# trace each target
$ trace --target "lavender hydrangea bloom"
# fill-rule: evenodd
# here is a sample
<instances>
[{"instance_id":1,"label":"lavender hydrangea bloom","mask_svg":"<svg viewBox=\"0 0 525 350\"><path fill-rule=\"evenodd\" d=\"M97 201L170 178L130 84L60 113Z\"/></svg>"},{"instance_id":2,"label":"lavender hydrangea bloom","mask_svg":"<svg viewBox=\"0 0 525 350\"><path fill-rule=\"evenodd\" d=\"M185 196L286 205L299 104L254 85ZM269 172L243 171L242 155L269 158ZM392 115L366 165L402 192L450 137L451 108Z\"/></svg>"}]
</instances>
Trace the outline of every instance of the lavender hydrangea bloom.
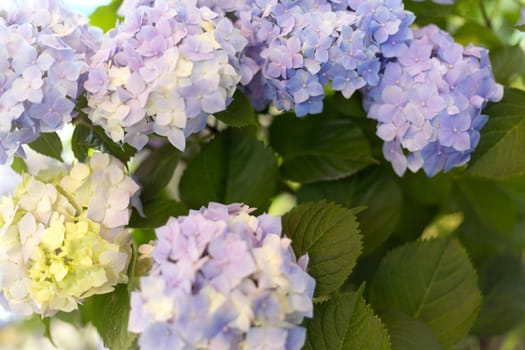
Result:
<instances>
[{"instance_id":1,"label":"lavender hydrangea bloom","mask_svg":"<svg viewBox=\"0 0 525 350\"><path fill-rule=\"evenodd\" d=\"M414 39L407 42L407 49L401 54L385 61L384 70L379 85L366 90L364 103L369 117L378 121L377 135L385 141L383 151L386 159L391 162L397 174L402 175L407 168L414 172L422 168L430 177L442 170L446 171L466 163L479 142L480 136L479 132L489 118L480 112L489 101L496 102L502 98L503 87L495 82L488 56L488 51L471 45L465 48L454 42L451 36L433 25L414 31Z\"/></svg>"},{"instance_id":2,"label":"lavender hydrangea bloom","mask_svg":"<svg viewBox=\"0 0 525 350\"><path fill-rule=\"evenodd\" d=\"M100 43L103 32L87 25L88 19L72 12L59 0L29 0L12 5L8 11L0 12L0 112L2 116L0 122L0 165L9 162L15 154L24 155L20 145L31 142L38 138L41 132L54 132L71 120L76 99L83 90L82 84L86 77L90 58Z\"/></svg>"},{"instance_id":3,"label":"lavender hydrangea bloom","mask_svg":"<svg viewBox=\"0 0 525 350\"><path fill-rule=\"evenodd\" d=\"M212 11L206 7L197 7L196 1L190 0L171 1L159 0L155 1L144 0L127 2L121 11L127 14L125 21L106 36L101 48L94 57L85 86L88 93L89 117L95 124L101 125L115 142L126 142L140 150L147 142L149 134L154 133L164 136L178 149L184 150L186 135L202 130L208 116L224 110L231 101L237 85L241 78L238 63L239 52L246 46L247 41L225 16Z\"/></svg>"},{"instance_id":4,"label":"lavender hydrangea bloom","mask_svg":"<svg viewBox=\"0 0 525 350\"><path fill-rule=\"evenodd\" d=\"M315 284L314 279L306 273L307 255L297 261L291 248L291 241L282 235L280 218L267 215L250 216L252 209L240 204L224 205L211 202L208 207L179 218L171 218L166 225L157 229L157 242L152 246L142 246L140 250L152 259L152 268L148 275L141 278L141 290L132 293L129 331L140 333L139 344L142 349L195 349L199 348L222 349L276 349L299 350L305 343L305 330L299 326L305 317L312 317L313 307L312 300Z\"/></svg>"},{"instance_id":5,"label":"lavender hydrangea bloom","mask_svg":"<svg viewBox=\"0 0 525 350\"><path fill-rule=\"evenodd\" d=\"M241 81L245 91L257 109L264 109L271 101L279 109L284 110L295 109L296 115L320 113L323 108L324 91L319 89L332 81L332 89L342 92L345 97L350 98L354 91L365 86L376 86L379 80L380 55L384 47L391 52L396 40L402 42L410 37L408 26L414 21L414 15L404 10L402 1L366 0L332 1L326 0L306 1L293 1L276 0L272 1L245 1L250 5L242 7L235 12L237 18L236 25L249 40L248 48L242 53L240 64L243 77ZM303 87L298 86L298 78L303 79ZM217 1L207 1L208 5Z\"/></svg>"}]
</instances>

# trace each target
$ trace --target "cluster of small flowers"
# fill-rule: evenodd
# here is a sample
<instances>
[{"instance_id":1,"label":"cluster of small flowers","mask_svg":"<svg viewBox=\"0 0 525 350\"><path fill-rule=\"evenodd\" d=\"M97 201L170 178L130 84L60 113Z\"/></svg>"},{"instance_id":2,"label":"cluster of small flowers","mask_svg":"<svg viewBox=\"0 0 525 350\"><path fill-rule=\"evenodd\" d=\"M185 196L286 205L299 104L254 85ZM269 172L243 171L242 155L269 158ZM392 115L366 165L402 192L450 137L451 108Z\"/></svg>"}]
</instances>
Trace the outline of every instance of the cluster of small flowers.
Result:
<instances>
[{"instance_id":1,"label":"cluster of small flowers","mask_svg":"<svg viewBox=\"0 0 525 350\"><path fill-rule=\"evenodd\" d=\"M102 35L101 31L87 25L87 18L69 11L60 0L29 0L14 5L7 11L0 12L0 115L0 165L9 162L15 153L24 154L19 145L34 141L43 132L52 132L61 128L64 123L71 120L76 99L82 91L82 84L88 68L89 58L99 45Z\"/></svg>"},{"instance_id":2,"label":"cluster of small flowers","mask_svg":"<svg viewBox=\"0 0 525 350\"><path fill-rule=\"evenodd\" d=\"M497 102L502 98L503 87L495 82L488 55L488 51L471 45L465 48L455 42L451 36L434 25L430 25L414 32L414 39L408 42L408 49L395 57L385 62L381 82L377 87L369 88L365 95L365 106L368 111L368 117L379 121L377 135L385 141L383 151L385 158L391 162L397 174L402 175L407 168L414 172L422 168L430 177L440 171L463 165L470 159L470 155L479 142L480 136L479 131L489 118L480 112L489 101Z\"/></svg>"},{"instance_id":3,"label":"cluster of small flowers","mask_svg":"<svg viewBox=\"0 0 525 350\"><path fill-rule=\"evenodd\" d=\"M306 273L307 255L297 261L291 248L289 239L281 236L280 218L267 215L257 217L249 215L252 210L240 204L224 205L210 202L208 207L179 218L171 218L166 225L156 230L158 239L154 246L144 246L140 249L152 258L152 268L148 275L141 278L141 290L132 293L129 330L141 334L139 340L140 349L260 349L265 348L294 350L302 348L305 338L305 330L298 326L304 318L312 316L312 300L315 283L314 279Z\"/></svg>"},{"instance_id":4,"label":"cluster of small flowers","mask_svg":"<svg viewBox=\"0 0 525 350\"><path fill-rule=\"evenodd\" d=\"M198 7L195 0L164 1L160 0L153 2L149 1L136 3L137 7L126 10L126 20L107 35L99 51L94 57L85 86L88 93L89 117L96 124L101 125L115 142L127 142L139 150L147 143L149 134L154 133L167 137L176 148L184 150L186 136L203 128L209 115L225 110L232 98L240 78L237 65L239 53L248 42L234 26L229 19L205 7Z\"/></svg>"},{"instance_id":5,"label":"cluster of small flowers","mask_svg":"<svg viewBox=\"0 0 525 350\"><path fill-rule=\"evenodd\" d=\"M126 173L122 163L106 155L95 153L88 164L76 164L68 173L61 168L49 169L35 176L24 174L21 183L12 197L0 198L0 289L11 311L26 315L33 313L49 316L59 311L73 311L81 300L92 295L111 292L115 284L127 282L126 268L130 259L130 236L124 228L129 218L129 199L139 188ZM101 200L102 192L109 194L109 201Z\"/></svg>"},{"instance_id":6,"label":"cluster of small flowers","mask_svg":"<svg viewBox=\"0 0 525 350\"><path fill-rule=\"evenodd\" d=\"M256 109L263 110L271 101L278 109L286 110L294 109L297 116L319 113L323 110L324 86L331 82L331 88L342 93L348 99L356 90L366 86L376 86L379 80L380 62L379 56L391 57L403 49L402 42L410 38L409 26L414 20L413 14L404 10L402 0L387 1L383 0L346 0L342 1L316 0L291 1L287 0L253 0L244 2L248 5L236 12L237 19L236 24L250 42L240 59L242 77L241 84L245 86L244 91L251 99Z\"/></svg>"}]
</instances>

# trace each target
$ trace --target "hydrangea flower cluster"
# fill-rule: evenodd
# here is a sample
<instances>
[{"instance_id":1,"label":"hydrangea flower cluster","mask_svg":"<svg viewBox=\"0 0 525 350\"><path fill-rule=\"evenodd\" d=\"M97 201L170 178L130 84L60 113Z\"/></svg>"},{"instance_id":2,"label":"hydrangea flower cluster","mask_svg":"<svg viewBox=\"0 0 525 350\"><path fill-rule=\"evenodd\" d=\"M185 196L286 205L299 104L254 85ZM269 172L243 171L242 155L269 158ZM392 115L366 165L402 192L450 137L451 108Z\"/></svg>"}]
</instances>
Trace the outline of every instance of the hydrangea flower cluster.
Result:
<instances>
[{"instance_id":1,"label":"hydrangea flower cluster","mask_svg":"<svg viewBox=\"0 0 525 350\"><path fill-rule=\"evenodd\" d=\"M88 19L68 10L60 0L29 0L13 5L8 11L0 12L0 115L0 165L9 162L14 154L24 155L20 145L34 141L43 132L54 132L71 120L76 99L83 90L82 83L86 76L89 59L100 43L103 32L87 25Z\"/></svg>"},{"instance_id":2,"label":"hydrangea flower cluster","mask_svg":"<svg viewBox=\"0 0 525 350\"><path fill-rule=\"evenodd\" d=\"M306 273L307 255L297 261L291 248L289 239L281 236L281 218L267 215L250 216L251 209L240 204L224 205L211 202L208 207L179 218L171 218L166 225L157 230L158 241L148 251L152 259L152 268L149 274L141 279L141 290L132 293L129 330L141 334L139 340L140 349L260 349L265 348L294 350L301 348L305 340L305 330L298 326L305 317L312 317L312 300L315 284L314 279Z\"/></svg>"},{"instance_id":3,"label":"hydrangea flower cluster","mask_svg":"<svg viewBox=\"0 0 525 350\"><path fill-rule=\"evenodd\" d=\"M59 311L71 311L77 308L79 302L92 295L111 292L116 284L127 282L126 270L130 257L130 236L123 226L129 217L129 197L137 191L138 187L126 174L122 164L106 155L95 153L88 164L76 164L68 173L61 169L50 169L35 176L24 174L22 180L13 197L3 197L0 201L0 286L4 298L11 312L27 315L34 312L48 317ZM101 192L109 193L109 201L103 200ZM118 208L113 204L118 198Z\"/></svg>"},{"instance_id":4,"label":"hydrangea flower cluster","mask_svg":"<svg viewBox=\"0 0 525 350\"><path fill-rule=\"evenodd\" d=\"M443 169L446 171L466 163L479 142L480 136L479 131L489 118L480 112L489 101L497 102L502 98L503 87L495 82L488 55L488 51L471 45L465 48L455 42L451 36L434 25L430 25L415 31L413 40L408 42L408 49L386 63L380 85L369 89L365 95L365 107L368 111L368 117L379 121L377 135L385 141L383 151L385 158L391 162L397 174L402 175L407 168L414 172L422 168L430 177Z\"/></svg>"},{"instance_id":5,"label":"hydrangea flower cluster","mask_svg":"<svg viewBox=\"0 0 525 350\"><path fill-rule=\"evenodd\" d=\"M310 0L293 1L283 0L259 0L246 2L249 6L238 11L236 24L248 39L249 43L240 60L244 90L251 99L256 109L263 110L271 101L278 109L285 110L295 109L296 115L302 116L321 112L323 108L324 86L331 82L331 88L342 93L348 99L356 90L366 86L376 86L379 80L380 62L379 56L391 57L397 54L404 48L403 41L410 38L411 33L408 27L414 20L413 14L404 10L402 0L350 0L344 1Z\"/></svg>"},{"instance_id":6,"label":"hydrangea flower cluster","mask_svg":"<svg viewBox=\"0 0 525 350\"><path fill-rule=\"evenodd\" d=\"M126 20L106 37L99 52L94 57L85 87L88 92L89 118L96 124L101 125L112 139L117 142L125 141L140 150L148 140L148 134L155 133L167 137L176 148L184 150L186 136L204 128L208 115L225 110L231 101L240 77L237 66L239 53L245 46L247 42L229 19L204 7L198 7L195 0L166 1L159 0L154 3L145 2L152 6L139 6L127 12Z\"/></svg>"}]
</instances>

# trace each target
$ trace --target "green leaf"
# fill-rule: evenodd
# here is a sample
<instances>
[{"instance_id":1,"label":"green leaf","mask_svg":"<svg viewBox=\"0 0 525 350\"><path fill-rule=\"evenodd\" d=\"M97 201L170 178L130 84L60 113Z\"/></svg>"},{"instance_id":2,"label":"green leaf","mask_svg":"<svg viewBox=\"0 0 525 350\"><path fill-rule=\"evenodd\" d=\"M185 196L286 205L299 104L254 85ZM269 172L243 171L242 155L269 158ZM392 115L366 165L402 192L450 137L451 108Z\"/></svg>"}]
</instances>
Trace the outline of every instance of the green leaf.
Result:
<instances>
[{"instance_id":1,"label":"green leaf","mask_svg":"<svg viewBox=\"0 0 525 350\"><path fill-rule=\"evenodd\" d=\"M481 283L483 292L485 296L479 315L473 330L473 333L484 336L492 336L506 333L525 320L525 271L519 258L507 257L503 257L490 261L481 271Z\"/></svg>"},{"instance_id":2,"label":"green leaf","mask_svg":"<svg viewBox=\"0 0 525 350\"><path fill-rule=\"evenodd\" d=\"M283 233L292 240L292 245L295 253L298 257L308 254L310 259L308 267L309 272L316 280L316 296L325 295L335 291L343 284L352 271L362 247L355 210L351 210L332 203L322 201L302 204L291 211L282 218Z\"/></svg>"},{"instance_id":3,"label":"green leaf","mask_svg":"<svg viewBox=\"0 0 525 350\"><path fill-rule=\"evenodd\" d=\"M131 228L151 228L153 229L166 224L167 220L171 217L175 217L188 214L188 209L185 204L176 201L171 199L157 198L147 203L143 206L143 210L146 217L141 217L138 212L134 210L128 226Z\"/></svg>"},{"instance_id":4,"label":"green leaf","mask_svg":"<svg viewBox=\"0 0 525 350\"><path fill-rule=\"evenodd\" d=\"M523 102L525 99L525 92L517 89L507 88L502 101L496 104L491 105L483 112L490 116L488 123L481 132L481 138L480 143L477 149L474 153L468 172L473 175L496 179L501 179L523 174L525 174L525 105Z\"/></svg>"},{"instance_id":5,"label":"green leaf","mask_svg":"<svg viewBox=\"0 0 525 350\"><path fill-rule=\"evenodd\" d=\"M12 162L11 167L17 174L21 175L28 172L28 168L26 163L25 160L17 156L16 155L13 159L13 164Z\"/></svg>"},{"instance_id":6,"label":"green leaf","mask_svg":"<svg viewBox=\"0 0 525 350\"><path fill-rule=\"evenodd\" d=\"M223 122L229 126L236 127L244 127L248 126L257 125L257 121L255 112L250 101L243 93L237 92L234 96L232 102L225 111L218 113L214 115L217 119Z\"/></svg>"},{"instance_id":7,"label":"green leaf","mask_svg":"<svg viewBox=\"0 0 525 350\"><path fill-rule=\"evenodd\" d=\"M159 148L152 151L152 152L140 165L135 174L137 179L141 186L141 199L145 202L150 201L168 185L178 164L181 157L181 152L168 143Z\"/></svg>"},{"instance_id":8,"label":"green leaf","mask_svg":"<svg viewBox=\"0 0 525 350\"><path fill-rule=\"evenodd\" d=\"M278 170L274 154L259 141L239 129L228 129L224 132L219 134L209 143L204 145L201 151L194 159L190 160L182 177L180 187L180 194L183 201L193 208L198 208L212 201L225 203L242 202L263 211L268 207L270 199L275 193L278 176Z\"/></svg>"},{"instance_id":9,"label":"green leaf","mask_svg":"<svg viewBox=\"0 0 525 350\"><path fill-rule=\"evenodd\" d=\"M130 307L130 296L126 284L118 284L114 292L107 294L93 296L87 299L81 307L82 318L85 323L90 322L94 325L102 338L105 346L112 350L128 350L136 336L127 332Z\"/></svg>"},{"instance_id":10,"label":"green leaf","mask_svg":"<svg viewBox=\"0 0 525 350\"><path fill-rule=\"evenodd\" d=\"M41 154L58 160L63 162L62 156L63 146L60 138L57 133L42 133L38 139L30 143L29 142L29 147L35 151Z\"/></svg>"},{"instance_id":11,"label":"green leaf","mask_svg":"<svg viewBox=\"0 0 525 350\"><path fill-rule=\"evenodd\" d=\"M448 349L467 335L475 320L481 304L481 296L477 283L477 275L465 251L456 239L436 239L434 240L413 242L395 249L385 256L380 264L371 287L371 301L376 310L399 311L425 323L435 334L444 348Z\"/></svg>"},{"instance_id":12,"label":"green leaf","mask_svg":"<svg viewBox=\"0 0 525 350\"><path fill-rule=\"evenodd\" d=\"M387 327L392 346L392 350L441 350L442 348L437 338L430 328L420 321L414 319L400 312L390 312L380 316Z\"/></svg>"},{"instance_id":13,"label":"green leaf","mask_svg":"<svg viewBox=\"0 0 525 350\"><path fill-rule=\"evenodd\" d=\"M508 45L503 47L494 49L490 51L490 57L491 63L495 77L498 82L509 86L516 78L520 77L525 78L525 65L522 63L525 62L525 55L522 48L518 46L509 47Z\"/></svg>"},{"instance_id":14,"label":"green leaf","mask_svg":"<svg viewBox=\"0 0 525 350\"><path fill-rule=\"evenodd\" d=\"M98 7L90 16L90 24L98 27L104 30L105 32L115 27L118 19L117 12L123 0L113 0L110 4L103 6Z\"/></svg>"},{"instance_id":15,"label":"green leaf","mask_svg":"<svg viewBox=\"0 0 525 350\"><path fill-rule=\"evenodd\" d=\"M122 145L113 142L105 133L101 127L93 125L87 118L79 118L72 136L72 149L76 158L81 161L85 161L89 155L90 149L95 149L112 155L126 164L136 151L134 148L126 144Z\"/></svg>"},{"instance_id":16,"label":"green leaf","mask_svg":"<svg viewBox=\"0 0 525 350\"><path fill-rule=\"evenodd\" d=\"M298 202L315 201L325 199L342 205L348 208L360 206L366 206L364 210L357 215L363 237L363 255L367 255L383 243L393 231L400 217L402 204L402 195L398 185L390 172L385 172L383 168L375 167L363 171L346 179L328 182L319 182L302 186L297 193Z\"/></svg>"},{"instance_id":17,"label":"green leaf","mask_svg":"<svg viewBox=\"0 0 525 350\"><path fill-rule=\"evenodd\" d=\"M307 334L306 344L303 349L308 350L355 350L359 349L368 350L390 350L389 336L379 318L375 316L372 310L366 303L360 291L352 293L344 293L326 302L314 305L314 318L311 320L306 320Z\"/></svg>"},{"instance_id":18,"label":"green leaf","mask_svg":"<svg viewBox=\"0 0 525 350\"><path fill-rule=\"evenodd\" d=\"M289 114L276 117L270 129L270 144L283 158L282 173L285 178L298 182L305 183L340 179L351 175L368 166L377 162L372 156L369 143L359 127L349 119L336 119L325 116L308 116L301 119Z\"/></svg>"}]
</instances>

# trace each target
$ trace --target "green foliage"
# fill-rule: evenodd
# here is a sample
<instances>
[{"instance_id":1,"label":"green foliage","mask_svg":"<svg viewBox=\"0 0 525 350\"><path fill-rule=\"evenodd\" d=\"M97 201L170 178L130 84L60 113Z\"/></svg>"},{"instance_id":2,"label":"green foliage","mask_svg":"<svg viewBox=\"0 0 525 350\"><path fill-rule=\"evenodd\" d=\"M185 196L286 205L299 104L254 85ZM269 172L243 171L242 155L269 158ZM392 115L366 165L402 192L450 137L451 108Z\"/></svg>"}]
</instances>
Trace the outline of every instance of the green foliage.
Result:
<instances>
[{"instance_id":1,"label":"green foliage","mask_svg":"<svg viewBox=\"0 0 525 350\"><path fill-rule=\"evenodd\" d=\"M394 311L380 316L387 327L392 346L392 350L441 350L442 348L437 338L430 328L424 323L402 313Z\"/></svg>"},{"instance_id":2,"label":"green foliage","mask_svg":"<svg viewBox=\"0 0 525 350\"><path fill-rule=\"evenodd\" d=\"M271 198L275 193L278 177L277 162L271 150L265 147L263 143L239 129L229 129L217 135L210 143L203 145L201 152L193 159L188 162L187 167L181 179L180 192L183 201L193 208L198 208L212 201L225 203L242 202L263 211L268 207Z\"/></svg>"},{"instance_id":3,"label":"green foliage","mask_svg":"<svg viewBox=\"0 0 525 350\"><path fill-rule=\"evenodd\" d=\"M236 127L243 127L257 125L257 121L255 112L252 106L250 101L244 94L237 92L234 96L232 102L226 110L222 112L218 113L214 115L217 119L223 122L229 126Z\"/></svg>"},{"instance_id":4,"label":"green foliage","mask_svg":"<svg viewBox=\"0 0 525 350\"><path fill-rule=\"evenodd\" d=\"M379 311L399 311L415 319L423 322L434 332L444 349L449 349L467 335L475 320L482 300L478 286L476 273L468 258L466 253L457 240L448 238L428 241L409 243L392 251L384 257L378 269L371 288L371 295L372 305Z\"/></svg>"},{"instance_id":5,"label":"green foliage","mask_svg":"<svg viewBox=\"0 0 525 350\"><path fill-rule=\"evenodd\" d=\"M345 350L349 349L378 350L391 350L388 334L380 320L373 312L362 296L362 290L355 292L342 294L326 302L315 305L314 310L315 319L306 321L307 333L307 338L304 350Z\"/></svg>"},{"instance_id":6,"label":"green foliage","mask_svg":"<svg viewBox=\"0 0 525 350\"><path fill-rule=\"evenodd\" d=\"M60 138L57 133L42 133L38 139L30 143L29 145L32 149L41 154L58 160L62 162L63 161L62 156L63 147L62 142Z\"/></svg>"},{"instance_id":7,"label":"green foliage","mask_svg":"<svg viewBox=\"0 0 525 350\"><path fill-rule=\"evenodd\" d=\"M103 6L99 7L94 11L90 17L90 24L98 27L104 30L105 32L115 27L118 19L117 12L123 0L112 0L110 4Z\"/></svg>"},{"instance_id":8,"label":"green foliage","mask_svg":"<svg viewBox=\"0 0 525 350\"><path fill-rule=\"evenodd\" d=\"M361 251L361 237L356 219L356 210L347 209L335 204L322 201L302 204L283 217L282 221L283 233L291 239L294 252L299 257L307 253L310 259L308 271L316 280L316 295L324 295L334 292L342 285L351 272Z\"/></svg>"},{"instance_id":9,"label":"green foliage","mask_svg":"<svg viewBox=\"0 0 525 350\"><path fill-rule=\"evenodd\" d=\"M270 128L270 145L283 157L282 172L283 177L290 180L303 183L340 179L349 176L370 165L378 163L372 156L370 147L360 128L355 123L348 119L336 119L325 115L321 116L308 116L304 118L298 118L293 115L288 114L276 117Z\"/></svg>"},{"instance_id":10,"label":"green foliage","mask_svg":"<svg viewBox=\"0 0 525 350\"><path fill-rule=\"evenodd\" d=\"M171 199L165 198L156 198L148 203L145 203L143 207L144 217L136 210L134 210L128 226L132 228L153 229L165 225L169 218L188 214L188 209L184 203L181 203Z\"/></svg>"}]
</instances>

